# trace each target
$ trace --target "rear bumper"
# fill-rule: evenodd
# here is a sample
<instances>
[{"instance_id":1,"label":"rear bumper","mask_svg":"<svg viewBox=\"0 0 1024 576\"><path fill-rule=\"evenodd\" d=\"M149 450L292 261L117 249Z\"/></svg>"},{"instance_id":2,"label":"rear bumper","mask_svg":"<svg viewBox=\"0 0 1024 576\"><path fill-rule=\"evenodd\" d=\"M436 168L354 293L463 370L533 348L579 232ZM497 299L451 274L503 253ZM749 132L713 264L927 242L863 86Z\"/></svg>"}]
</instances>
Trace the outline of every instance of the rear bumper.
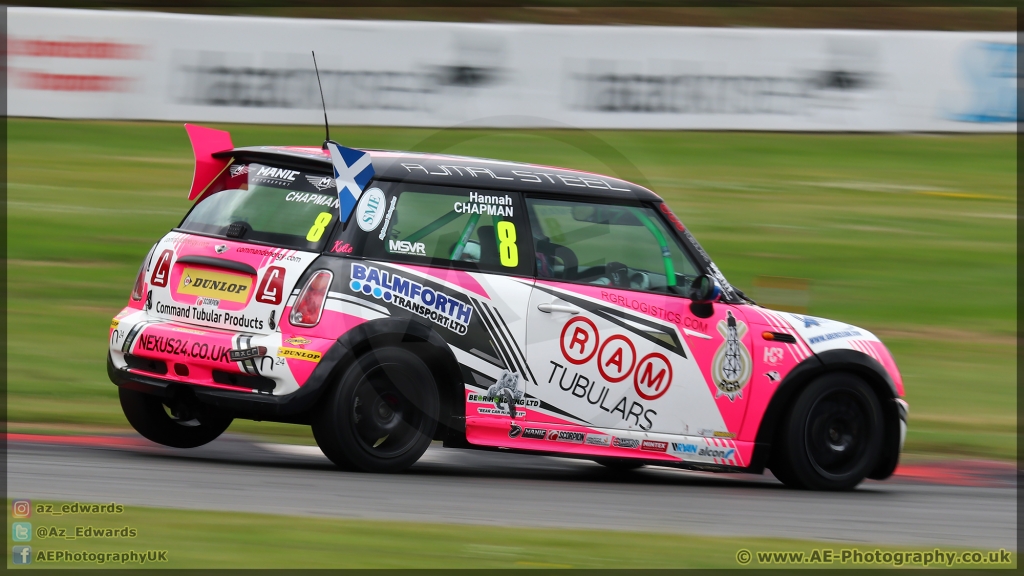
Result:
<instances>
[{"instance_id":1,"label":"rear bumper","mask_svg":"<svg viewBox=\"0 0 1024 576\"><path fill-rule=\"evenodd\" d=\"M299 390L285 395L274 395L235 391L204 386L168 378L158 377L115 366L109 352L107 358L107 371L109 379L117 386L163 397L171 397L184 393L194 395L200 402L233 412L236 417L248 419L293 422L304 418L295 418L309 411L330 382L335 368L347 351L339 344L335 344L324 357L305 383Z\"/></svg>"}]
</instances>

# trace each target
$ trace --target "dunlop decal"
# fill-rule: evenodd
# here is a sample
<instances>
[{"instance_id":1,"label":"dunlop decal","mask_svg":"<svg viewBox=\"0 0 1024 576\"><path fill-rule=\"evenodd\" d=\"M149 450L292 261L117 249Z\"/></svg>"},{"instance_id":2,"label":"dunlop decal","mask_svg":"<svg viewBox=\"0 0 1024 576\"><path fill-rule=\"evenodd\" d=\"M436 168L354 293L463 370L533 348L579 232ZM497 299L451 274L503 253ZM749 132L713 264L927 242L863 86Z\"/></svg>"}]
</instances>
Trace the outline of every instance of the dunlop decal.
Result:
<instances>
[{"instance_id":1,"label":"dunlop decal","mask_svg":"<svg viewBox=\"0 0 1024 576\"><path fill-rule=\"evenodd\" d=\"M281 347L278 349L277 356L279 357L316 362L320 361L322 357L321 353L316 351L285 347Z\"/></svg>"}]
</instances>

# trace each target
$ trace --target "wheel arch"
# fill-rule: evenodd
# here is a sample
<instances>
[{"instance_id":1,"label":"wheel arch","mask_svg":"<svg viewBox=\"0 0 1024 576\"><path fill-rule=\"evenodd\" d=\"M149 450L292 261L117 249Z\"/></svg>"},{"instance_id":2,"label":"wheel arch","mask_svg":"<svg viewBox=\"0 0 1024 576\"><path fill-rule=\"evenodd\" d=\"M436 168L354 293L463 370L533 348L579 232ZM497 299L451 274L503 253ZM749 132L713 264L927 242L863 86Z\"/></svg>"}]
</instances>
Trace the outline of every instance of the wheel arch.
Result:
<instances>
[{"instance_id":1,"label":"wheel arch","mask_svg":"<svg viewBox=\"0 0 1024 576\"><path fill-rule=\"evenodd\" d=\"M892 475L898 461L900 449L900 409L896 401L899 397L895 383L882 364L863 352L847 349L835 349L816 354L797 365L783 380L773 395L759 425L755 441L755 450L750 469L762 470L769 464L771 457L771 447L780 425L797 395L815 379L826 374L844 372L856 375L864 380L875 393L882 407L883 417L883 446L879 462L867 477L874 479L884 479Z\"/></svg>"},{"instance_id":2,"label":"wheel arch","mask_svg":"<svg viewBox=\"0 0 1024 576\"><path fill-rule=\"evenodd\" d=\"M438 387L440 405L439 424L436 438L441 438L445 429L451 426L452 418L464 414L464 389L460 367L448 343L431 327L409 318L383 318L366 322L348 331L337 340L331 351L340 351L327 379L327 383L320 392L320 397L332 386L346 369L360 357L377 348L388 346L398 346L414 354L422 360L430 370ZM318 399L313 408L320 403Z\"/></svg>"}]
</instances>

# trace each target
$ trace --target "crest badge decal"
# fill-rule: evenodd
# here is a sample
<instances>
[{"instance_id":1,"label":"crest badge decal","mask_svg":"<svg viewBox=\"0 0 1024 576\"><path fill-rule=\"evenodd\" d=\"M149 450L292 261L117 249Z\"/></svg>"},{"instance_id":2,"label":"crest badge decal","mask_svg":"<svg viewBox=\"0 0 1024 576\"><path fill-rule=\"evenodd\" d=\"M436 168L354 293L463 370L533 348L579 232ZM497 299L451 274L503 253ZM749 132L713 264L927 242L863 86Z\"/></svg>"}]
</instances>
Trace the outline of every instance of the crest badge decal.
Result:
<instances>
[{"instance_id":1,"label":"crest badge decal","mask_svg":"<svg viewBox=\"0 0 1024 576\"><path fill-rule=\"evenodd\" d=\"M727 318L718 322L717 328L725 340L716 352L713 359L711 370L715 385L718 390L715 397L726 396L731 401L738 397L742 399L742 390L750 380L752 369L752 358L742 339L747 331L747 325L743 322L736 319L731 311L727 311Z\"/></svg>"}]
</instances>

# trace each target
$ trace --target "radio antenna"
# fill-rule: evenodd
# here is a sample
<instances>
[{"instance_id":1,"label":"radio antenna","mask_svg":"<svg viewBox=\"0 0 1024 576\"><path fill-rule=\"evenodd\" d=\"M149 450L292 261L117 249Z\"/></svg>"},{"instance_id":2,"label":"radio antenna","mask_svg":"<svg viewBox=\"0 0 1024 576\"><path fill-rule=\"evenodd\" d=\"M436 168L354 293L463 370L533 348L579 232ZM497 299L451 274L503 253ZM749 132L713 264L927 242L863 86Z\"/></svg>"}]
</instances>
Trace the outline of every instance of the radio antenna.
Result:
<instances>
[{"instance_id":1,"label":"radio antenna","mask_svg":"<svg viewBox=\"0 0 1024 576\"><path fill-rule=\"evenodd\" d=\"M322 102L324 114L325 128L326 138L323 145L323 149L327 149L327 142L330 141L329 126L328 121L325 101L322 89L322 84L320 80L318 69L315 58L315 51L311 51L313 59L314 65Z\"/></svg>"}]
</instances>

